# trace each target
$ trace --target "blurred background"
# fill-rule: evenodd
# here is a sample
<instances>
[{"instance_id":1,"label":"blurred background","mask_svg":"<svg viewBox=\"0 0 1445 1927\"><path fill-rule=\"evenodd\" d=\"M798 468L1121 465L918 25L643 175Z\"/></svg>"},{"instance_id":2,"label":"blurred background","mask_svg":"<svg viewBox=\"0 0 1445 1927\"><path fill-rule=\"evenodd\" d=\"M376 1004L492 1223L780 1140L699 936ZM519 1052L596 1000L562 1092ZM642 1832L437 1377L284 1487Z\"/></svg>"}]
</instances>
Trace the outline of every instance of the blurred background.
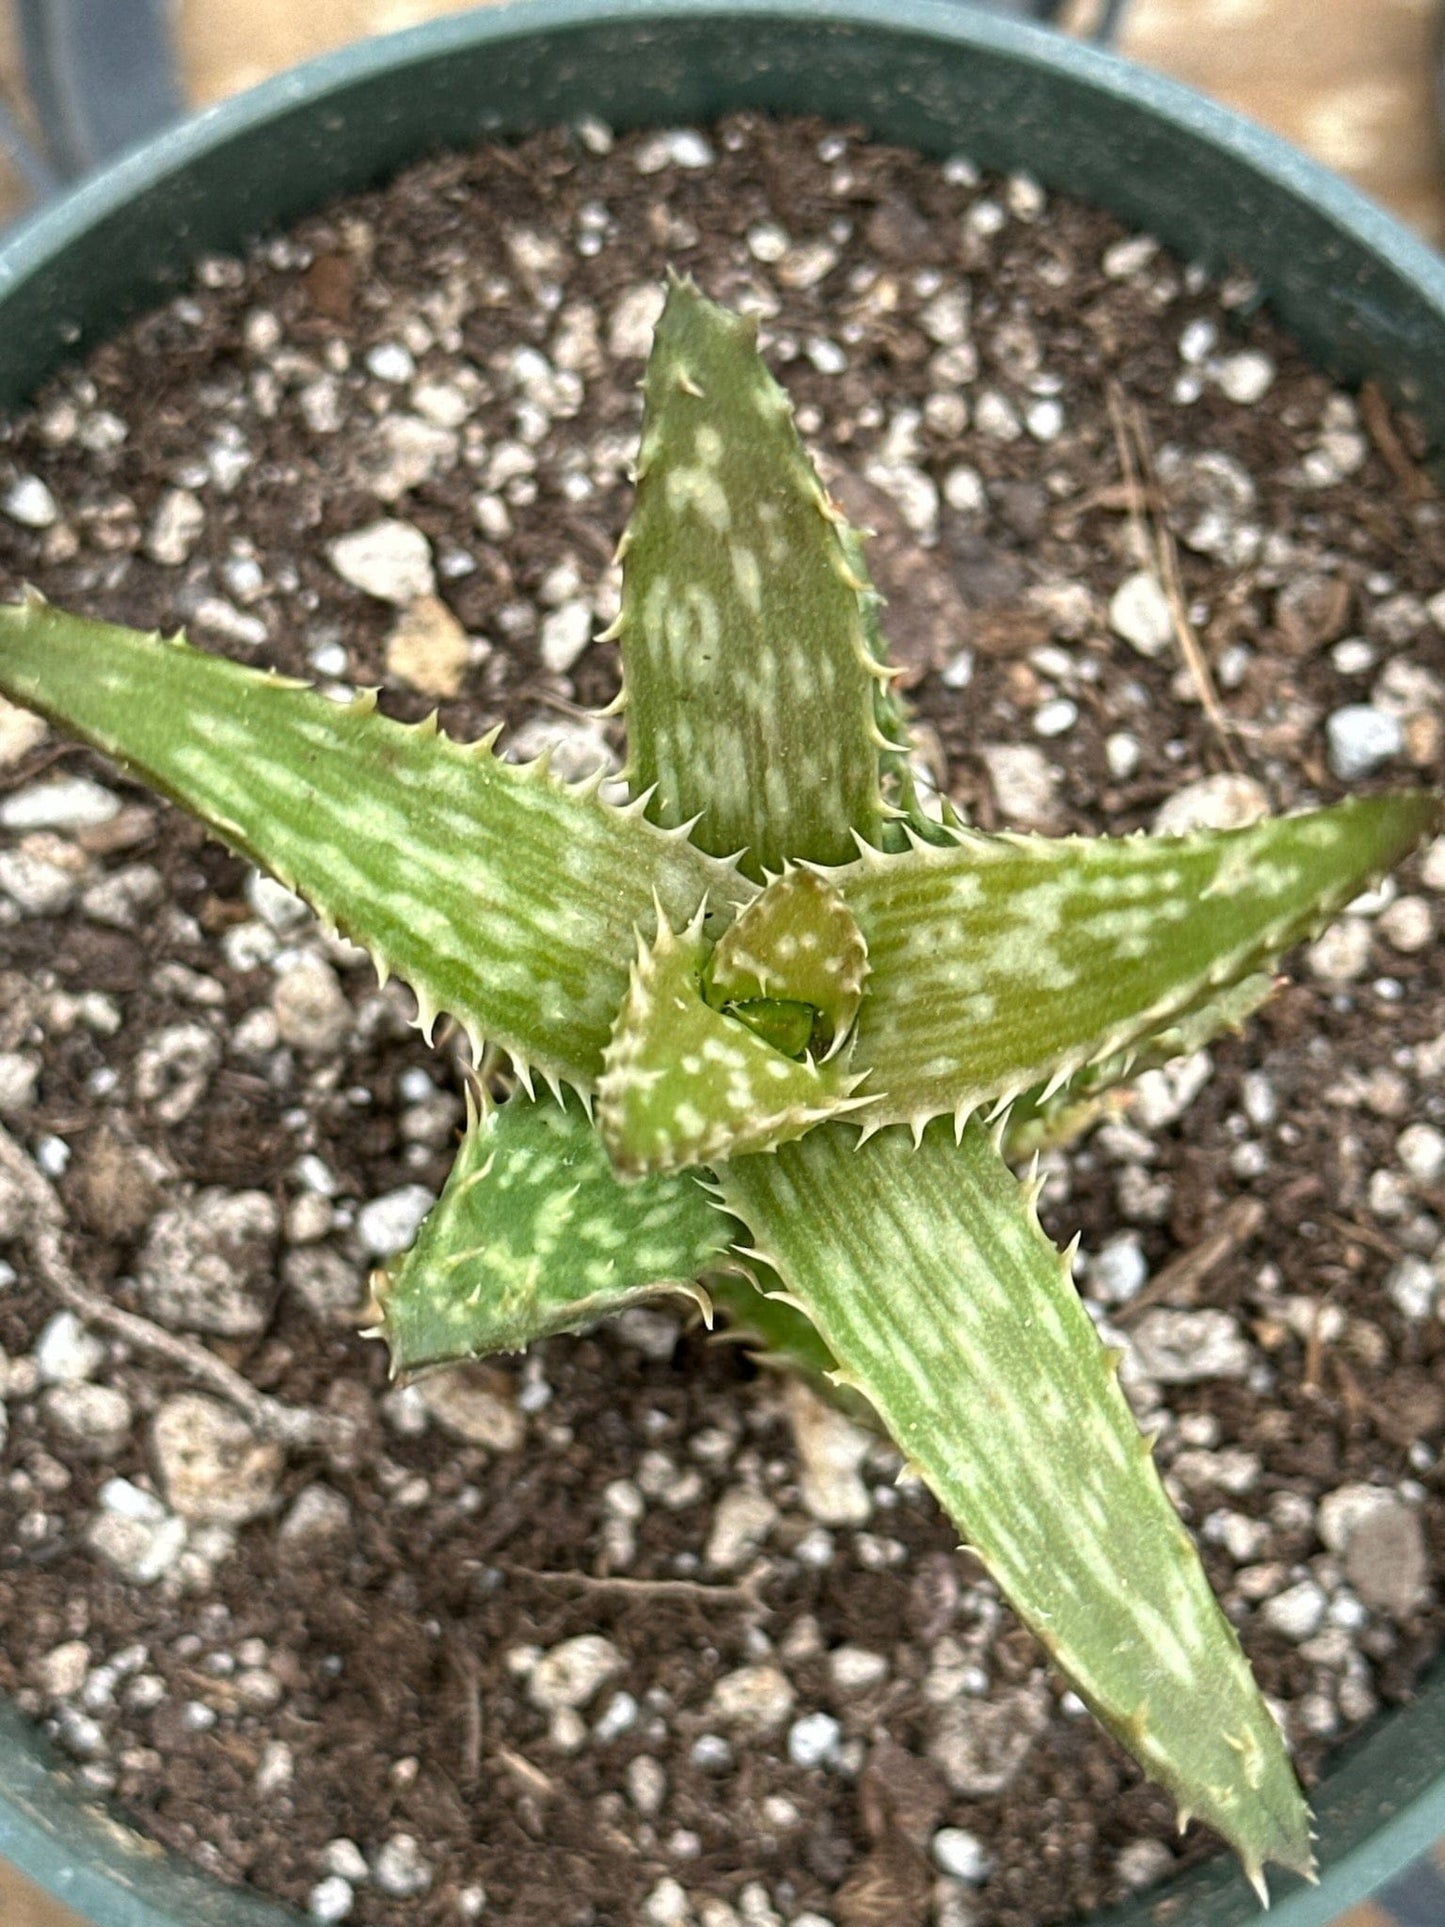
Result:
<instances>
[{"instance_id":1,"label":"blurred background","mask_svg":"<svg viewBox=\"0 0 1445 1927\"><path fill-rule=\"evenodd\" d=\"M1444 0L995 0L1004 10L1052 16L1074 31L1089 32L1103 16L1114 20L1116 45L1132 57L1183 80L1285 135L1385 203L1438 246L1445 242L1445 189L1435 87ZM95 138L94 111L83 97L86 48L103 82L105 131L123 131L128 106L155 112L167 105L207 105L323 50L475 4L471 0L147 0L0 0L0 96L39 159L45 153L44 120L62 173L76 157L63 152ZM26 179L10 153L0 153L0 224L26 203ZM45 115L26 97L21 25L27 34L32 91L49 96ZM160 70L149 56L158 50L167 58Z\"/></svg>"}]
</instances>

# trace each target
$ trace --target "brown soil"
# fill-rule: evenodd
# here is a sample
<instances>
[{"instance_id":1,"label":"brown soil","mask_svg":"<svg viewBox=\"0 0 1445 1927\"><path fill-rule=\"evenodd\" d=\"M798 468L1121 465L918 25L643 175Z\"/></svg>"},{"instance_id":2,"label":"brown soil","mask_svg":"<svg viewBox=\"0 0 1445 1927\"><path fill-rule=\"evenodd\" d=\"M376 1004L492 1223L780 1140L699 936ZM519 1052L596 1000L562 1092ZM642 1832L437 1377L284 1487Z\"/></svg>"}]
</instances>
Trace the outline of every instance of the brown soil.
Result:
<instances>
[{"instance_id":1,"label":"brown soil","mask_svg":"<svg viewBox=\"0 0 1445 1927\"><path fill-rule=\"evenodd\" d=\"M1109 253L1122 233L1102 215L814 126L741 119L709 131L710 164L650 166L655 139L552 136L428 164L235 261L201 263L194 289L66 375L0 442L0 474L41 477L59 508L45 528L0 518L0 592L29 579L59 603L141 626L189 623L209 646L349 685L384 684L392 713L415 718L432 704L385 669L395 611L339 579L327 543L386 514L430 538L443 599L478 648L441 722L456 735L574 720L615 691L614 651L594 643L566 675L538 655L548 606L594 591L626 515L640 365L613 332L619 305L671 261L721 298L762 302L766 343L835 490L878 534L872 552L936 777L983 826L1011 820L989 746L1042 747L1058 785L1026 806L1056 829L1132 829L1225 757L1172 643L1147 660L1109 631L1104 612L1136 561L1116 426L1140 410L1179 550L1184 593L1247 770L1279 808L1335 794L1322 724L1343 705L1400 696L1406 749L1374 782L1440 771L1445 640L1424 606L1445 581L1445 522L1407 423L1338 395L1251 306L1247 287ZM122 1578L86 1542L107 1479L155 1490L149 1418L186 1380L111 1340L93 1376L126 1393L135 1423L102 1459L58 1437L28 1359L54 1306L16 1254L0 1313L10 1424L0 1531L0 1679L146 1831L212 1870L305 1908L338 1837L362 1849L351 1919L422 1926L473 1918L596 1927L669 1919L676 1879L699 1919L1047 1927L1211 1850L1080 1711L884 1447L867 1464L871 1519L826 1531L807 1509L783 1396L735 1349L650 1317L486 1370L521 1448L460 1444L387 1386L384 1354L271 1277L259 1332L205 1341L267 1392L358 1416L365 1443L344 1465L292 1454L265 1515L152 1586ZM1301 966L1245 1037L1217 1044L1203 1089L1143 1143L1117 1125L1054 1160L1046 1221L1093 1252L1128 1230L1154 1275L1209 1236L1241 1195L1265 1211L1186 1299L1231 1314L1251 1353L1245 1374L1165 1385L1153 1419L1213 1579L1289 1729L1305 1779L1377 1704L1403 1701L1441 1640L1443 1324L1384 1288L1412 1256L1440 1270L1440 1178L1402 1173L1398 1138L1411 1119L1443 1124L1441 950L1396 946L1376 904L1367 959L1348 977ZM363 964L329 952L355 1013L341 1045L312 1057L237 1028L270 1002L275 972L233 939L254 922L245 866L86 754L51 738L4 774L4 787L87 772L125 799L125 815L64 840L90 881L139 863L159 870L164 894L129 919L11 914L0 936L0 1047L40 1058L37 1092L8 1125L57 1177L84 1280L125 1304L155 1210L204 1186L265 1191L291 1212L323 1159L335 1183L325 1247L360 1277L359 1207L404 1184L441 1185L456 1111L418 1097L417 1069L458 1091L455 1051L431 1055ZM1316 1533L1320 1497L1356 1481L1397 1489L1428 1547L1434 1602L1394 1614L1361 1601ZM997 1701L1033 1686L1050 1718L1003 1792L957 1793L929 1754L949 1664ZM625 1667L588 1708L582 1743L560 1747L527 1692L531 1651L592 1630L615 1642ZM707 1704L719 1678L760 1661L782 1668L797 1698L780 1728L726 1733ZM137 1064L160 1032L205 1027L217 1045L191 1104L135 1096ZM704 1561L719 1499L744 1487L776 1508L744 1590ZM378 501L380 423L417 412L443 428L426 473ZM1333 1645L1276 1631L1267 1602L1307 1580L1328 1596ZM939 1878L926 1849L940 1825L975 1833L990 1863L982 1884ZM154 561L156 511L179 486L205 510L187 560ZM347 1502L337 1536L300 1545L277 1525L319 1483ZM824 1765L789 1758L791 1722L821 1709L841 1730ZM404 1896L376 1855L397 1834L414 1837L426 1890ZM74 1640L88 1647L87 1688L57 1693L44 1659ZM1229 354L1268 356L1268 394L1231 401ZM64 1019L58 992L109 995L120 1027ZM842 1647L877 1655L882 1677L851 1685L829 1657ZM929 305L965 280L973 301L965 330ZM934 542L905 522L929 520L914 476L943 490ZM1218 330L1196 363L1178 352L1191 322ZM1439 919L1416 860L1399 886ZM613 1528L641 1500L630 1558Z\"/></svg>"}]
</instances>

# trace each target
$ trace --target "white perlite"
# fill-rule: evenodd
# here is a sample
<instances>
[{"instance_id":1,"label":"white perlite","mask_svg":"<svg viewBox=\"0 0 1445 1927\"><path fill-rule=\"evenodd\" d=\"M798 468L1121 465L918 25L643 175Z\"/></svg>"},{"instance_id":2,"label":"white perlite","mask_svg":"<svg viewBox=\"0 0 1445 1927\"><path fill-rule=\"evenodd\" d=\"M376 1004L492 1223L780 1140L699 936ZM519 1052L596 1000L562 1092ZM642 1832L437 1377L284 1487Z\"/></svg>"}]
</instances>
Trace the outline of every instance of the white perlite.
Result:
<instances>
[{"instance_id":1,"label":"white perlite","mask_svg":"<svg viewBox=\"0 0 1445 1927\"><path fill-rule=\"evenodd\" d=\"M329 1875L312 1888L308 1897L308 1912L313 1919L326 1924L344 1921L351 1913L355 1898L352 1886L346 1879L338 1875Z\"/></svg>"},{"instance_id":2,"label":"white perlite","mask_svg":"<svg viewBox=\"0 0 1445 1927\"><path fill-rule=\"evenodd\" d=\"M1328 1602L1322 1588L1313 1580L1307 1578L1266 1600L1261 1610L1261 1618L1268 1627L1297 1644L1309 1639L1318 1631L1323 1621Z\"/></svg>"},{"instance_id":3,"label":"white perlite","mask_svg":"<svg viewBox=\"0 0 1445 1927\"><path fill-rule=\"evenodd\" d=\"M154 1220L137 1262L136 1277L144 1312L168 1328L196 1330L224 1337L251 1337L263 1330L269 1316L273 1247L280 1225L276 1204L268 1193L255 1191L232 1193L210 1188L189 1201L162 1211Z\"/></svg>"},{"instance_id":4,"label":"white perlite","mask_svg":"<svg viewBox=\"0 0 1445 1927\"><path fill-rule=\"evenodd\" d=\"M1152 571L1142 570L1128 576L1115 592L1109 604L1108 621L1112 631L1145 658L1157 658L1168 648L1173 634L1173 622L1169 602Z\"/></svg>"},{"instance_id":5,"label":"white perlite","mask_svg":"<svg viewBox=\"0 0 1445 1927\"><path fill-rule=\"evenodd\" d=\"M1326 735L1330 768L1341 781L1353 781L1368 775L1402 753L1405 747L1405 733L1400 718L1370 705L1354 704L1335 710L1326 721Z\"/></svg>"},{"instance_id":6,"label":"white perlite","mask_svg":"<svg viewBox=\"0 0 1445 1927\"><path fill-rule=\"evenodd\" d=\"M1158 1308L1146 1313L1133 1333L1133 1347L1146 1374L1157 1382L1184 1384L1211 1378L1244 1378L1253 1364L1253 1354L1232 1316L1217 1309L1192 1311Z\"/></svg>"},{"instance_id":7,"label":"white perlite","mask_svg":"<svg viewBox=\"0 0 1445 1927\"><path fill-rule=\"evenodd\" d=\"M1363 974L1369 964L1372 940L1371 926L1362 918L1345 916L1332 925L1307 949L1306 956L1311 973L1325 983L1343 984L1354 981Z\"/></svg>"},{"instance_id":8,"label":"white perlite","mask_svg":"<svg viewBox=\"0 0 1445 1927\"><path fill-rule=\"evenodd\" d=\"M83 1458L104 1460L115 1456L128 1441L132 1420L131 1404L122 1392L109 1386L81 1381L53 1385L42 1399L42 1413L50 1430L72 1451Z\"/></svg>"},{"instance_id":9,"label":"white perlite","mask_svg":"<svg viewBox=\"0 0 1445 1927\"><path fill-rule=\"evenodd\" d=\"M539 1659L528 1681L528 1698L543 1711L576 1710L586 1706L601 1688L626 1670L625 1658L613 1643L601 1635L581 1635L558 1645Z\"/></svg>"},{"instance_id":10,"label":"white perlite","mask_svg":"<svg viewBox=\"0 0 1445 1927\"><path fill-rule=\"evenodd\" d=\"M408 1248L415 1237L422 1221L435 1201L435 1194L422 1185L414 1184L400 1187L368 1203L358 1214L356 1222L357 1234L366 1252L374 1258L385 1260Z\"/></svg>"},{"instance_id":11,"label":"white perlite","mask_svg":"<svg viewBox=\"0 0 1445 1927\"><path fill-rule=\"evenodd\" d=\"M417 1388L430 1417L451 1437L501 1453L518 1450L525 1437L525 1421L508 1396L503 1395L508 1381L491 1367L463 1365L428 1375Z\"/></svg>"},{"instance_id":12,"label":"white perlite","mask_svg":"<svg viewBox=\"0 0 1445 1927\"><path fill-rule=\"evenodd\" d=\"M35 1346L33 1355L40 1382L49 1385L72 1384L89 1379L105 1359L104 1344L86 1329L72 1311L64 1310L53 1315L42 1329Z\"/></svg>"},{"instance_id":13,"label":"white perlite","mask_svg":"<svg viewBox=\"0 0 1445 1927\"><path fill-rule=\"evenodd\" d=\"M348 584L379 599L401 606L437 591L428 537L412 524L392 519L383 519L331 542L326 553L335 571Z\"/></svg>"},{"instance_id":14,"label":"white perlite","mask_svg":"<svg viewBox=\"0 0 1445 1927\"><path fill-rule=\"evenodd\" d=\"M1221 772L1195 780L1169 797L1156 813L1152 829L1159 835L1181 835L1200 830L1228 830L1241 828L1263 819L1270 813L1269 795L1255 778L1232 772Z\"/></svg>"},{"instance_id":15,"label":"white perlite","mask_svg":"<svg viewBox=\"0 0 1445 1927\"><path fill-rule=\"evenodd\" d=\"M721 1677L715 1685L706 1710L706 1717L739 1732L761 1735L776 1730L787 1720L795 1701L795 1691L787 1678L776 1665L757 1664L743 1667Z\"/></svg>"},{"instance_id":16,"label":"white perlite","mask_svg":"<svg viewBox=\"0 0 1445 1927\"><path fill-rule=\"evenodd\" d=\"M655 283L650 281L635 286L618 301L609 319L607 342L608 353L616 360L645 360L650 353L655 325L661 314L665 297L663 290Z\"/></svg>"},{"instance_id":17,"label":"white perlite","mask_svg":"<svg viewBox=\"0 0 1445 1927\"><path fill-rule=\"evenodd\" d=\"M151 1445L157 1473L170 1508L183 1519L236 1526L257 1518L270 1507L283 1465L283 1453L276 1444L259 1438L234 1409L202 1394L182 1393L167 1400L157 1412L151 1428Z\"/></svg>"},{"instance_id":18,"label":"white perlite","mask_svg":"<svg viewBox=\"0 0 1445 1927\"><path fill-rule=\"evenodd\" d=\"M422 1855L419 1843L414 1836L403 1832L391 1836L375 1855L371 1863L372 1877L382 1892L397 1898L410 1898L425 1892L431 1886L432 1870Z\"/></svg>"},{"instance_id":19,"label":"white perlite","mask_svg":"<svg viewBox=\"0 0 1445 1927\"><path fill-rule=\"evenodd\" d=\"M665 1877L647 1895L642 1904L642 1921L649 1927L685 1927L694 1919L686 1890L674 1878Z\"/></svg>"},{"instance_id":20,"label":"white perlite","mask_svg":"<svg viewBox=\"0 0 1445 1927\"><path fill-rule=\"evenodd\" d=\"M805 1769L822 1766L836 1758L842 1739L842 1728L837 1719L824 1712L813 1712L794 1722L788 1733L788 1756L793 1764Z\"/></svg>"},{"instance_id":21,"label":"white perlite","mask_svg":"<svg viewBox=\"0 0 1445 1927\"><path fill-rule=\"evenodd\" d=\"M777 1507L763 1493L749 1488L737 1488L724 1494L717 1504L705 1553L707 1564L718 1571L736 1571L749 1562L777 1519Z\"/></svg>"},{"instance_id":22,"label":"white perlite","mask_svg":"<svg viewBox=\"0 0 1445 1927\"><path fill-rule=\"evenodd\" d=\"M203 530L206 517L204 506L196 495L184 488L172 488L162 495L145 540L145 551L149 559L162 566L179 567L188 560Z\"/></svg>"},{"instance_id":23,"label":"white perlite","mask_svg":"<svg viewBox=\"0 0 1445 1927\"><path fill-rule=\"evenodd\" d=\"M352 1022L352 1012L333 967L319 957L303 953L278 975L272 990L271 1002L281 1040L308 1055L325 1055L335 1050L345 1038Z\"/></svg>"},{"instance_id":24,"label":"white perlite","mask_svg":"<svg viewBox=\"0 0 1445 1927\"><path fill-rule=\"evenodd\" d=\"M110 791L88 778L70 777L30 784L8 796L0 807L0 827L17 833L40 829L75 830L100 826L112 820L120 811L121 801Z\"/></svg>"},{"instance_id":25,"label":"white perlite","mask_svg":"<svg viewBox=\"0 0 1445 1927\"><path fill-rule=\"evenodd\" d=\"M589 603L580 599L567 601L547 615L541 626L539 652L544 665L555 674L566 674L586 650L592 638L593 614Z\"/></svg>"},{"instance_id":26,"label":"white perlite","mask_svg":"<svg viewBox=\"0 0 1445 1927\"><path fill-rule=\"evenodd\" d=\"M52 527L59 518L59 508L51 489L39 478L32 475L19 475L0 498L0 508L12 521L36 530Z\"/></svg>"},{"instance_id":27,"label":"white perlite","mask_svg":"<svg viewBox=\"0 0 1445 1927\"><path fill-rule=\"evenodd\" d=\"M1013 825L1024 828L1046 830L1056 827L1058 810L1057 799L1058 772L1042 751L1031 745L1003 744L983 744L980 751L1000 813Z\"/></svg>"},{"instance_id":28,"label":"white perlite","mask_svg":"<svg viewBox=\"0 0 1445 1927\"><path fill-rule=\"evenodd\" d=\"M873 1510L871 1496L860 1472L874 1442L872 1436L834 1407L826 1404L798 1378L789 1378L786 1388L787 1409L801 1466L800 1491L804 1507L815 1520L826 1526L860 1526L867 1522Z\"/></svg>"},{"instance_id":29,"label":"white perlite","mask_svg":"<svg viewBox=\"0 0 1445 1927\"><path fill-rule=\"evenodd\" d=\"M931 1845L934 1861L945 1874L972 1885L980 1884L987 1876L990 1866L989 1858L978 1836L962 1828L946 1827L933 1834Z\"/></svg>"}]
</instances>

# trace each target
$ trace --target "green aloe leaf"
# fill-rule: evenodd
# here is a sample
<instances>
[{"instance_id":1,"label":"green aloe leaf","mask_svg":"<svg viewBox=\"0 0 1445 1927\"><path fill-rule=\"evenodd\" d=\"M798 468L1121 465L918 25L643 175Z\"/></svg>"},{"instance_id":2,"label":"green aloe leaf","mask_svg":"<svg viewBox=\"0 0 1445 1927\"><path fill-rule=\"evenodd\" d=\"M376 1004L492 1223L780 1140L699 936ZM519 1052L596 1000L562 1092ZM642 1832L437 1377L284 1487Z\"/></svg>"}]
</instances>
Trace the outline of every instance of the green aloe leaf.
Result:
<instances>
[{"instance_id":1,"label":"green aloe leaf","mask_svg":"<svg viewBox=\"0 0 1445 1927\"><path fill-rule=\"evenodd\" d=\"M598 1125L603 1142L620 1173L666 1172L766 1147L801 1134L823 1119L858 1107L850 1094L856 1081L837 1060L824 1064L788 1057L740 1019L711 1008L701 993L706 950L700 915L679 935L662 919L653 944L643 944L615 1024L597 1094Z\"/></svg>"},{"instance_id":2,"label":"green aloe leaf","mask_svg":"<svg viewBox=\"0 0 1445 1927\"><path fill-rule=\"evenodd\" d=\"M1038 1228L1032 1191L1011 1177L989 1132L973 1119L958 1143L946 1123L929 1128L916 1148L906 1130L883 1131L858 1154L848 1132L829 1125L769 1156L734 1161L718 1174L723 1201L750 1229L755 1249L837 1361L841 1381L866 1397L1073 1688L1152 1776L1232 1843L1257 1886L1267 1859L1307 1873L1312 1865L1308 1819L1281 1737L1154 1468L1151 1452L1117 1384L1117 1359L1104 1351L1072 1284L1069 1265Z\"/></svg>"},{"instance_id":3,"label":"green aloe leaf","mask_svg":"<svg viewBox=\"0 0 1445 1927\"><path fill-rule=\"evenodd\" d=\"M1415 788L1224 832L1116 839L989 838L965 832L951 848L920 845L904 856L874 856L831 875L868 944L870 977L856 1027L853 1065L867 1074L871 1126L967 1113L1042 1085L1058 1087L1081 1070L1142 1041L1230 985L1266 969L1442 824L1439 795Z\"/></svg>"},{"instance_id":4,"label":"green aloe leaf","mask_svg":"<svg viewBox=\"0 0 1445 1927\"><path fill-rule=\"evenodd\" d=\"M1067 1147L1101 1117L1128 1105L1127 1083L1146 1071L1200 1050L1222 1036L1238 1032L1277 990L1280 980L1265 972L1247 977L1183 1015L1163 1031L1080 1072L1051 1097L1039 1086L1016 1101L1008 1113L1004 1137L1005 1154L1011 1164L1042 1151Z\"/></svg>"},{"instance_id":5,"label":"green aloe leaf","mask_svg":"<svg viewBox=\"0 0 1445 1927\"><path fill-rule=\"evenodd\" d=\"M467 1131L447 1184L412 1246L391 1272L372 1279L378 1332L386 1339L396 1374L500 1351L516 1352L542 1337L583 1330L632 1304L670 1295L692 1299L710 1319L708 1296L695 1281L700 1273L724 1261L735 1227L693 1176L653 1177L631 1184L620 1183L580 1100L530 1099L519 1093L500 1106L471 1107Z\"/></svg>"},{"instance_id":6,"label":"green aloe leaf","mask_svg":"<svg viewBox=\"0 0 1445 1927\"><path fill-rule=\"evenodd\" d=\"M757 893L725 865L629 812L608 808L586 785L569 789L539 764L518 768L492 755L489 743L458 746L427 724L409 728L379 715L371 692L340 705L299 684L170 641L64 614L32 596L18 605L0 605L0 692L47 715L198 816L217 835L301 894L328 923L368 948L381 974L404 978L416 994L424 1027L441 1010L549 1077L588 1088L599 1073L612 1018L626 990L636 931L654 927L654 893L666 916L685 923L705 897L723 912Z\"/></svg>"},{"instance_id":7,"label":"green aloe leaf","mask_svg":"<svg viewBox=\"0 0 1445 1927\"><path fill-rule=\"evenodd\" d=\"M708 1001L719 1010L737 1007L746 1022L751 1005L781 1002L804 1006L813 1014L803 1043L813 1043L827 1057L842 1047L857 1014L867 974L867 949L856 923L837 891L813 870L789 870L771 882L724 932L707 963L703 984Z\"/></svg>"},{"instance_id":8,"label":"green aloe leaf","mask_svg":"<svg viewBox=\"0 0 1445 1927\"><path fill-rule=\"evenodd\" d=\"M870 648L864 620L872 592L851 566L839 519L801 445L788 399L756 354L756 322L729 313L702 297L689 281L672 280L644 381L645 406L634 511L621 547L624 600L615 628L622 650L633 793L649 793L653 820L671 826L693 821L693 840L717 856L743 853L743 868L757 880L799 853L837 864L852 855L854 829L876 842L883 819L873 692L885 673Z\"/></svg>"}]
</instances>

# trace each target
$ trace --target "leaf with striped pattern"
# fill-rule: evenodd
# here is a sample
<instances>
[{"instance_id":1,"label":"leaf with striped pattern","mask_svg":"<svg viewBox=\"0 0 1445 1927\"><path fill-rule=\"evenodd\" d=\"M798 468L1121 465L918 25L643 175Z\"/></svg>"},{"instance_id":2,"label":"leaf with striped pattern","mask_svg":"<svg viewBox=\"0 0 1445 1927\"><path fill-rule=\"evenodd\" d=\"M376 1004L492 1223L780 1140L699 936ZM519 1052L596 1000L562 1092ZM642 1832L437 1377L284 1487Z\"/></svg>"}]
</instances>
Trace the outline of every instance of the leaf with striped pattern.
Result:
<instances>
[{"instance_id":1,"label":"leaf with striped pattern","mask_svg":"<svg viewBox=\"0 0 1445 1927\"><path fill-rule=\"evenodd\" d=\"M582 1330L634 1304L669 1296L690 1299L710 1317L706 1293L695 1282L701 1272L724 1261L735 1228L694 1176L652 1177L630 1185L620 1182L579 1099L532 1101L519 1092L501 1106L470 1107L467 1130L446 1186L414 1243L390 1273L372 1279L377 1328L388 1344L395 1374L502 1351L519 1352L538 1338Z\"/></svg>"},{"instance_id":2,"label":"leaf with striped pattern","mask_svg":"<svg viewBox=\"0 0 1445 1927\"><path fill-rule=\"evenodd\" d=\"M939 1114L963 1115L1041 1086L1057 1088L1081 1070L1143 1041L1227 987L1264 970L1400 860L1445 820L1437 793L1415 788L1233 830L1172 837L1065 839L960 835L951 847L919 846L906 855L869 857L830 876L868 945L870 973L856 1028L852 1065L866 1074L870 1129L896 1120L918 1125Z\"/></svg>"},{"instance_id":3,"label":"leaf with striped pattern","mask_svg":"<svg viewBox=\"0 0 1445 1927\"><path fill-rule=\"evenodd\" d=\"M325 921L368 949L382 977L395 973L416 993L424 1029L441 1010L550 1078L588 1089L596 1080L639 931L653 932L656 902L679 925L705 900L722 916L757 893L725 863L711 859L682 837L604 804L587 783L569 789L539 764L516 768L491 754L490 743L458 745L427 724L409 728L380 715L370 692L342 705L298 684L171 641L68 615L34 598L0 608L0 692L46 715L197 816L223 840L300 894Z\"/></svg>"},{"instance_id":4,"label":"leaf with striped pattern","mask_svg":"<svg viewBox=\"0 0 1445 1927\"><path fill-rule=\"evenodd\" d=\"M789 401L756 354L757 320L736 316L704 298L689 281L672 279L648 364L634 509L619 551L623 572L622 608L613 632L621 640L632 790L649 795L648 812L666 826L691 822L694 841L717 856L741 852L744 871L757 880L799 854L838 863L852 854L854 829L876 842L884 816L879 781L875 687L886 675L870 647L864 620L873 592L854 570L833 508L798 438Z\"/></svg>"},{"instance_id":5,"label":"leaf with striped pattern","mask_svg":"<svg viewBox=\"0 0 1445 1927\"><path fill-rule=\"evenodd\" d=\"M849 1132L830 1124L768 1156L735 1160L718 1173L723 1201L749 1228L756 1258L774 1270L789 1303L815 1327L846 1385L866 1398L1072 1687L1153 1777L1233 1844L1257 1887L1267 1859L1307 1873L1312 1866L1308 1816L1281 1737L1156 1472L1149 1448L1117 1384L1117 1360L1104 1351L1071 1281L1069 1256L1058 1254L1037 1224L1034 1192L1009 1174L995 1139L976 1118L957 1142L945 1121L928 1128L917 1146L900 1127L880 1133L858 1154Z\"/></svg>"}]
</instances>

